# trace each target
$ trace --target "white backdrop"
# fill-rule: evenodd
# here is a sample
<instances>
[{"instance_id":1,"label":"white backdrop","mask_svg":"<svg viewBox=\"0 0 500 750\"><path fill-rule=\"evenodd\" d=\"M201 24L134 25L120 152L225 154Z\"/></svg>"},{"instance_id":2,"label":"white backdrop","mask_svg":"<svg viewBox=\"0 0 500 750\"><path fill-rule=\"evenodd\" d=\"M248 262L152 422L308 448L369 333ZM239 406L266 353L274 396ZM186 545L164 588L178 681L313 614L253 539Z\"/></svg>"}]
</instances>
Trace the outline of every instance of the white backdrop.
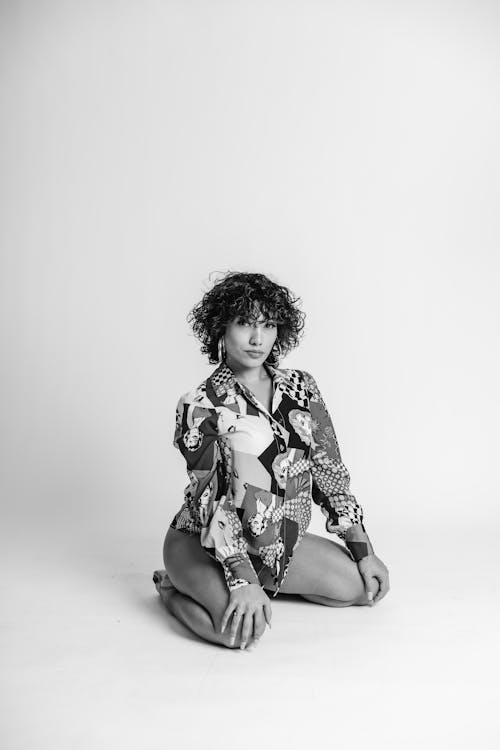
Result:
<instances>
[{"instance_id":1,"label":"white backdrop","mask_svg":"<svg viewBox=\"0 0 500 750\"><path fill-rule=\"evenodd\" d=\"M1 259L1 459L2 549L32 565L48 555L71 564L73 548L117 551L149 574L150 559L142 564L139 549L148 549L160 568L164 533L180 503L188 476L172 443L176 398L211 373L185 318L219 271L242 270L266 273L298 294L307 315L304 341L282 364L312 371L325 397L373 545L396 578L403 557L425 566L426 543L439 545L444 583L466 576L467 550L457 544L468 535L478 555L498 529L499 314L500 166L500 6L494 2L270 0L261 1L3 0L0 11ZM311 529L323 534L323 518L317 508Z\"/></svg>"},{"instance_id":2,"label":"white backdrop","mask_svg":"<svg viewBox=\"0 0 500 750\"><path fill-rule=\"evenodd\" d=\"M186 313L208 287L211 271L244 270L265 272L300 295L307 318L303 343L282 365L306 368L316 376L331 411L343 454L375 544L386 526L462 522L469 527L498 522L497 424L499 415L498 384L499 103L498 86L500 7L492 2L76 2L3 2L1 27L2 261L2 495L6 519L36 527L69 522L104 529L112 525L159 537L182 500L185 470L171 444L176 398L211 372L187 326Z\"/></svg>"}]
</instances>

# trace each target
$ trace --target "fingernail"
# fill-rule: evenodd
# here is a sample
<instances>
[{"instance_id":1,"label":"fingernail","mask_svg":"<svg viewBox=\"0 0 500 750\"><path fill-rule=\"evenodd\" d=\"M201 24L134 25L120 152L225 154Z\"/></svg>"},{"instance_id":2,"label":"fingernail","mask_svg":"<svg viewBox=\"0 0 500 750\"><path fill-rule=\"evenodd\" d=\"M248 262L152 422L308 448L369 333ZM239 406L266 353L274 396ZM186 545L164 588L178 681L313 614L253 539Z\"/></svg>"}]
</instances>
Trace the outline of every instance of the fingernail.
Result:
<instances>
[{"instance_id":1,"label":"fingernail","mask_svg":"<svg viewBox=\"0 0 500 750\"><path fill-rule=\"evenodd\" d=\"M244 650L245 646L246 646L246 642L244 642L240 645L240 649L243 650Z\"/></svg>"},{"instance_id":2,"label":"fingernail","mask_svg":"<svg viewBox=\"0 0 500 750\"><path fill-rule=\"evenodd\" d=\"M368 600L371 601L373 600L373 592L369 591L367 595Z\"/></svg>"}]
</instances>

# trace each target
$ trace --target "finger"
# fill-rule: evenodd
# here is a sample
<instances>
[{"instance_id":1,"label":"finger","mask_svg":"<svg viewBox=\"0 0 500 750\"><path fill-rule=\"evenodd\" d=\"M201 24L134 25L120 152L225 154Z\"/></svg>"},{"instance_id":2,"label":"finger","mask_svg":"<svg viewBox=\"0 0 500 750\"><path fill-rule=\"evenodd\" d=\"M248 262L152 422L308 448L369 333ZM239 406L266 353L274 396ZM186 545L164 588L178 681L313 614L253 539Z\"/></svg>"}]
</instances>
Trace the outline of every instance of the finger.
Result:
<instances>
[{"instance_id":1,"label":"finger","mask_svg":"<svg viewBox=\"0 0 500 750\"><path fill-rule=\"evenodd\" d=\"M233 601L233 602L230 601L227 606L222 619L221 626L221 634L227 626L228 622L231 617L237 611L239 605Z\"/></svg>"},{"instance_id":2,"label":"finger","mask_svg":"<svg viewBox=\"0 0 500 750\"><path fill-rule=\"evenodd\" d=\"M243 620L242 629L242 633L240 645L240 649L244 649L247 643L250 638L253 631L253 612L246 612Z\"/></svg>"},{"instance_id":3,"label":"finger","mask_svg":"<svg viewBox=\"0 0 500 750\"><path fill-rule=\"evenodd\" d=\"M378 579L380 585L378 593L375 597L374 601L379 601L386 595L390 588L388 576L385 577L381 576Z\"/></svg>"},{"instance_id":4,"label":"finger","mask_svg":"<svg viewBox=\"0 0 500 750\"><path fill-rule=\"evenodd\" d=\"M223 633L227 625L229 619L231 615L235 608L235 605L230 603L227 607L223 615L221 623L221 628L220 632Z\"/></svg>"},{"instance_id":5,"label":"finger","mask_svg":"<svg viewBox=\"0 0 500 750\"><path fill-rule=\"evenodd\" d=\"M263 608L254 613L254 624L253 637L258 639L264 634L266 627L266 622L264 617Z\"/></svg>"},{"instance_id":6,"label":"finger","mask_svg":"<svg viewBox=\"0 0 500 750\"><path fill-rule=\"evenodd\" d=\"M372 577L362 574L362 578L364 583L365 590L369 604L373 607L373 602L374 592L372 586Z\"/></svg>"},{"instance_id":7,"label":"finger","mask_svg":"<svg viewBox=\"0 0 500 750\"><path fill-rule=\"evenodd\" d=\"M264 615L268 626L271 628L272 611L271 606L269 602L268 602L263 605Z\"/></svg>"},{"instance_id":8,"label":"finger","mask_svg":"<svg viewBox=\"0 0 500 750\"><path fill-rule=\"evenodd\" d=\"M371 579L364 573L360 572L360 573L363 583L364 588L367 595L370 591L369 580Z\"/></svg>"},{"instance_id":9,"label":"finger","mask_svg":"<svg viewBox=\"0 0 500 750\"><path fill-rule=\"evenodd\" d=\"M257 610L254 614L254 625L253 636L250 642L247 646L247 650L252 649L256 647L261 637L264 633L266 628L266 624L264 604L261 609Z\"/></svg>"},{"instance_id":10,"label":"finger","mask_svg":"<svg viewBox=\"0 0 500 750\"><path fill-rule=\"evenodd\" d=\"M233 615L231 627L230 632L230 645L234 645L238 628L243 615L243 612L237 609L236 609Z\"/></svg>"}]
</instances>

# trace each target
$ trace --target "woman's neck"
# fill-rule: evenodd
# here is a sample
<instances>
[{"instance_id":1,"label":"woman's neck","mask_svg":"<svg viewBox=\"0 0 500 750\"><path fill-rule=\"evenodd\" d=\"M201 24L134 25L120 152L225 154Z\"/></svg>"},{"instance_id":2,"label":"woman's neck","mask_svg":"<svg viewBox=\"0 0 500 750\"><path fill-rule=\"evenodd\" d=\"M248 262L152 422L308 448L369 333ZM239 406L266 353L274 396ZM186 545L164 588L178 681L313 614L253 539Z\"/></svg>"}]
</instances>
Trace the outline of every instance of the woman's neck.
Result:
<instances>
[{"instance_id":1,"label":"woman's neck","mask_svg":"<svg viewBox=\"0 0 500 750\"><path fill-rule=\"evenodd\" d=\"M233 365L230 361L226 361L228 365L237 379L245 384L252 385L259 383L268 379L269 377L268 373L263 364L258 367L253 367L249 368L242 366Z\"/></svg>"}]
</instances>

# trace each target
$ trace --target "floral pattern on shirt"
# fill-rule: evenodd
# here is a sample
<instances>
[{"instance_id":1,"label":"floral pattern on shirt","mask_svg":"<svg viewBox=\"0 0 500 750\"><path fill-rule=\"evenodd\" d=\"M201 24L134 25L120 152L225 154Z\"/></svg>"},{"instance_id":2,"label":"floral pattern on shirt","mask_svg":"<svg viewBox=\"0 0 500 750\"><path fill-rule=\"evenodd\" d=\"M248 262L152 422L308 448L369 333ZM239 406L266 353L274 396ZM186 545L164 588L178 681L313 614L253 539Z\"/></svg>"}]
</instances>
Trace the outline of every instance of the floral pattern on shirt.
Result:
<instances>
[{"instance_id":1,"label":"floral pattern on shirt","mask_svg":"<svg viewBox=\"0 0 500 750\"><path fill-rule=\"evenodd\" d=\"M326 519L326 530L344 538L347 528L363 521L363 510L350 490L350 476L341 458L338 443L330 416L315 379L306 370L280 369L264 364L273 382L272 408L270 412L243 383L239 382L224 361L202 384L181 396L177 403L174 442L186 461L189 482L184 491L184 501L170 525L188 534L199 534L201 544L209 555L221 564L229 591L250 583L272 586L276 596L286 576L294 552L308 528L311 517L311 500L319 506Z\"/></svg>"}]
</instances>

